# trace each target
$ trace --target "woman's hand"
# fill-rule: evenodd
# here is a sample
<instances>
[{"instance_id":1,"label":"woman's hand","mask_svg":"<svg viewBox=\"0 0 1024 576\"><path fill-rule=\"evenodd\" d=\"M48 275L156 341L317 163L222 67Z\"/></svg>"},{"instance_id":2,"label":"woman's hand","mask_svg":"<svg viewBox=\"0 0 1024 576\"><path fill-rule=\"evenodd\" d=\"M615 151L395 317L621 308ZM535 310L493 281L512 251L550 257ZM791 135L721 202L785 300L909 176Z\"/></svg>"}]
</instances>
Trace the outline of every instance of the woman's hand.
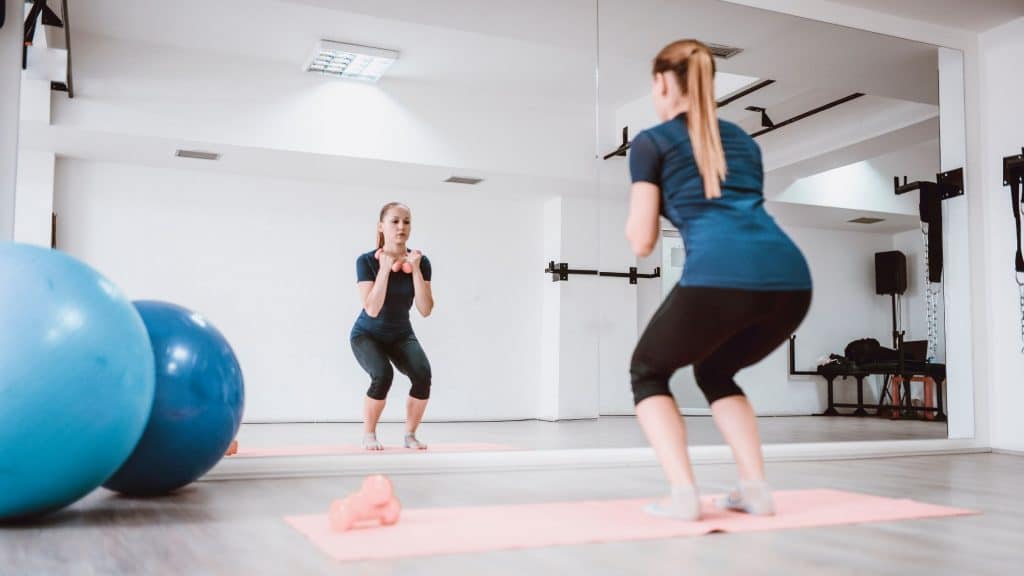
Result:
<instances>
[{"instance_id":1,"label":"woman's hand","mask_svg":"<svg viewBox=\"0 0 1024 576\"><path fill-rule=\"evenodd\" d=\"M419 269L421 263L422 257L422 252L418 250L413 250L406 255L405 260L415 269Z\"/></svg>"},{"instance_id":2,"label":"woman's hand","mask_svg":"<svg viewBox=\"0 0 1024 576\"><path fill-rule=\"evenodd\" d=\"M392 271L397 260L395 257L379 249L376 254L376 257L380 265L380 270L385 270Z\"/></svg>"}]
</instances>

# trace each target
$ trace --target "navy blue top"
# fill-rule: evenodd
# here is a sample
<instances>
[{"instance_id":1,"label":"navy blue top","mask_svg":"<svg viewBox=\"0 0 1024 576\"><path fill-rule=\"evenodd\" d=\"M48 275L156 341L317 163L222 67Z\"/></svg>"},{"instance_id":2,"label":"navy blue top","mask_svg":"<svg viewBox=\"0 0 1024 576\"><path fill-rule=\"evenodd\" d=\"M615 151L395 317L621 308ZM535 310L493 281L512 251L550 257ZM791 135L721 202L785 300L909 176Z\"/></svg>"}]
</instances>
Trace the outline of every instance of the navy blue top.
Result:
<instances>
[{"instance_id":1,"label":"navy blue top","mask_svg":"<svg viewBox=\"0 0 1024 576\"><path fill-rule=\"evenodd\" d=\"M376 318L369 316L363 308L351 331L350 338L354 338L360 335L368 335L382 341L390 341L413 333L409 312L414 302L415 294L413 276L400 270L390 274L384 303ZM357 282L375 281L380 266L373 250L359 256L356 261ZM421 257L420 268L425 281L431 281L432 271L429 259L425 255Z\"/></svg>"},{"instance_id":2,"label":"navy blue top","mask_svg":"<svg viewBox=\"0 0 1024 576\"><path fill-rule=\"evenodd\" d=\"M728 121L718 120L727 167L726 178L722 184L722 197L714 199L706 198L685 122L685 113L675 118L637 134L630 147L630 168L633 182L649 182L659 186L661 193L661 213L676 226L682 238L686 255L680 286L704 286L766 291L803 290L812 288L810 272L801 252L764 209L763 172L760 149L755 141L738 126Z\"/></svg>"}]
</instances>

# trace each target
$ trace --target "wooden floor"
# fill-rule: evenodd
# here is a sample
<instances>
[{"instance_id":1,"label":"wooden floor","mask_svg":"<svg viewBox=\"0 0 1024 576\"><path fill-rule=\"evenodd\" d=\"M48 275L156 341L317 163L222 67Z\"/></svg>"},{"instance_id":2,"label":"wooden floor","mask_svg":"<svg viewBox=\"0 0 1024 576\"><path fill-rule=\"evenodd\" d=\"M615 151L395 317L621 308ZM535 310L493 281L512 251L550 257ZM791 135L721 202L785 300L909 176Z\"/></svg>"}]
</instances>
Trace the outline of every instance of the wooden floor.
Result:
<instances>
[{"instance_id":1,"label":"wooden floor","mask_svg":"<svg viewBox=\"0 0 1024 576\"><path fill-rule=\"evenodd\" d=\"M762 533L725 534L657 541L601 544L341 565L329 559L281 521L282 515L323 512L331 499L357 487L359 478L202 482L171 498L132 501L99 491L40 525L0 528L0 573L7 575L106 574L303 574L404 574L511 574L716 574L814 574L952 574L977 576L1020 574L1024 559L1024 502L1021 498L1024 457L983 454L832 462L776 463L769 466L769 475L779 489L826 487L982 510L980 516ZM659 471L650 467L568 471L394 476L396 488L407 507L434 507L656 496L664 490ZM706 492L725 490L733 479L731 466L698 466L700 484Z\"/></svg>"},{"instance_id":2,"label":"wooden floor","mask_svg":"<svg viewBox=\"0 0 1024 576\"><path fill-rule=\"evenodd\" d=\"M635 418L630 416L607 416L599 419L551 422L538 421L431 423L422 424L420 437L428 443L494 443L529 449L625 448L646 447L647 443ZM798 417L763 417L758 419L763 442L773 444L852 441L905 440L947 438L946 423L910 420L897 421L875 418L802 416ZM244 447L261 448L294 445L358 444L362 436L362 425L357 423L317 424L244 424L239 434L239 440ZM708 416L688 416L686 420L690 444L695 446L724 444L724 440ZM402 423L384 423L379 426L378 435L385 443L396 444L401 442L404 431Z\"/></svg>"}]
</instances>

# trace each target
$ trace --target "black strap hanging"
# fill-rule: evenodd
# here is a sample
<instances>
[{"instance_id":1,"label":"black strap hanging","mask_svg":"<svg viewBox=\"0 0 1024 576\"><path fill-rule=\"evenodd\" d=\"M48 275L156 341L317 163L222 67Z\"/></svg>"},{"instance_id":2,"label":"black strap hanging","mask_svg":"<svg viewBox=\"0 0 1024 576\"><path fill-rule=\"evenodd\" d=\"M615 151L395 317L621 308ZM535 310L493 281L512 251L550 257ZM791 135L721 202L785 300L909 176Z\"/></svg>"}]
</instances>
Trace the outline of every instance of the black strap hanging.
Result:
<instances>
[{"instance_id":1,"label":"black strap hanging","mask_svg":"<svg viewBox=\"0 0 1024 576\"><path fill-rule=\"evenodd\" d=\"M922 187L919 196L919 210L921 223L926 224L928 247L928 278L931 283L938 283L942 281L943 258L942 243L942 212L941 199L936 187Z\"/></svg>"},{"instance_id":2,"label":"black strap hanging","mask_svg":"<svg viewBox=\"0 0 1024 576\"><path fill-rule=\"evenodd\" d=\"M1018 284L1024 284L1024 251L1022 251L1021 226L1022 217L1021 198L1021 179L1018 174L1018 178L1009 180L1009 185L1011 189L1012 207L1015 220L1016 236L1016 245L1017 243L1015 262L1015 266Z\"/></svg>"},{"instance_id":3,"label":"black strap hanging","mask_svg":"<svg viewBox=\"0 0 1024 576\"><path fill-rule=\"evenodd\" d=\"M1022 353L1024 353L1024 251L1022 251L1022 220L1024 209L1022 202L1022 184L1024 184L1024 148L1021 155L1003 157L1003 184L1010 187L1011 195L1012 209L1015 221L1016 243L1015 266L1016 277L1019 293Z\"/></svg>"}]
</instances>

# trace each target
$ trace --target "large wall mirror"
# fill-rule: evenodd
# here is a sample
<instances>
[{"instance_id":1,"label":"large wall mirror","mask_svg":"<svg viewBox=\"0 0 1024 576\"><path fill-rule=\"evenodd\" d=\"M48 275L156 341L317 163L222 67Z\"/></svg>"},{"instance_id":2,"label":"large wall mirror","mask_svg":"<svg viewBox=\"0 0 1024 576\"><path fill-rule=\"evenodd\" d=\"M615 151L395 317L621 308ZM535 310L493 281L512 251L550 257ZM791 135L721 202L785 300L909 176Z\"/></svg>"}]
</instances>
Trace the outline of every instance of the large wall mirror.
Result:
<instances>
[{"instance_id":1,"label":"large wall mirror","mask_svg":"<svg viewBox=\"0 0 1024 576\"><path fill-rule=\"evenodd\" d=\"M366 419L381 414L376 438L393 452L403 451L409 413L426 406L417 436L429 452L646 447L634 414L629 377L630 355L639 335L686 265L684 237L666 219L655 253L638 260L622 236L629 201L629 139L658 122L650 101L651 58L676 38L695 37L719 49L716 95L721 117L753 135L763 151L765 208L793 238L809 262L816 287L812 309L792 340L737 377L759 414L766 443L928 439L973 436L968 330L960 330L967 292L965 205L957 170L964 168L962 56L952 50L713 0L578 0L506 3L337 0L97 1L72 4L70 37L74 94L50 89L68 54L57 35L41 29L23 76L16 238L64 250L101 270L134 299L168 300L204 314L230 341L245 373L246 405L236 458L366 454ZM378 281L375 253L382 206L402 202L408 212L385 212L386 246L420 250L429 260L433 306L425 317L412 296L409 325L402 323L402 292L427 277L396 271L393 305L367 323L387 332L373 353L353 344L353 328L365 307L359 283ZM681 370L671 385L696 445L722 445L690 370Z\"/></svg>"}]
</instances>

